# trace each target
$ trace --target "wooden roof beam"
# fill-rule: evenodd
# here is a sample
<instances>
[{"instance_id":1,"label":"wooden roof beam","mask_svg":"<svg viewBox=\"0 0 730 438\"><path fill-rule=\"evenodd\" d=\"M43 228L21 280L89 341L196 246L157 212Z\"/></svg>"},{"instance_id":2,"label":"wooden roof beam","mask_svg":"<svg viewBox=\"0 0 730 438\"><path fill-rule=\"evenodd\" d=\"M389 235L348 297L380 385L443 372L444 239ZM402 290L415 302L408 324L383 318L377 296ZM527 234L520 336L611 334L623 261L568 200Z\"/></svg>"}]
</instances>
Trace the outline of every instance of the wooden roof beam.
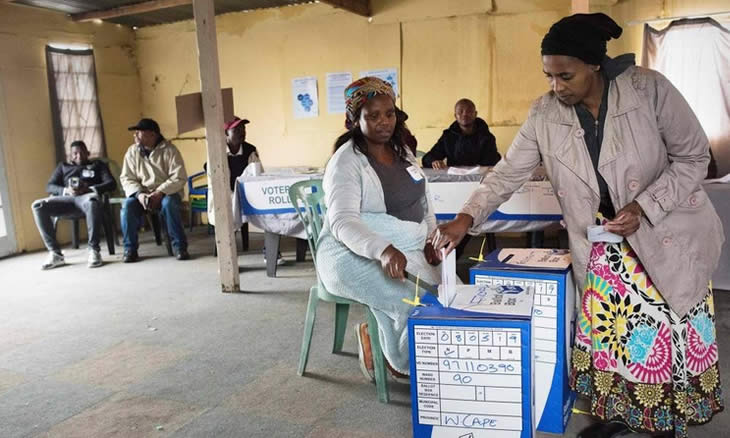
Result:
<instances>
[{"instance_id":1,"label":"wooden roof beam","mask_svg":"<svg viewBox=\"0 0 730 438\"><path fill-rule=\"evenodd\" d=\"M371 17L370 0L319 0L323 3L325 3L337 8L343 9L353 13L359 15L366 17Z\"/></svg>"},{"instance_id":2,"label":"wooden roof beam","mask_svg":"<svg viewBox=\"0 0 730 438\"><path fill-rule=\"evenodd\" d=\"M188 4L192 3L192 0L152 0L144 2L121 6L103 10L85 12L71 15L71 18L75 21L83 22L98 19L107 19L144 13Z\"/></svg>"}]
</instances>

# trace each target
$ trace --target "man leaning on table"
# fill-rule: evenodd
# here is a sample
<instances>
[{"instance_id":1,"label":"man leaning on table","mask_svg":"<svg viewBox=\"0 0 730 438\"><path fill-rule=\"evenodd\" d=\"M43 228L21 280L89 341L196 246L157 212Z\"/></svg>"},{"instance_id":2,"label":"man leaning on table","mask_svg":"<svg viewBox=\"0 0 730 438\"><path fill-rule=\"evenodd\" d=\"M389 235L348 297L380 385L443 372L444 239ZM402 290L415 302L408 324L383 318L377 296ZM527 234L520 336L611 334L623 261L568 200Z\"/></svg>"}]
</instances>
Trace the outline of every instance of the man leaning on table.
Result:
<instances>
[{"instance_id":1,"label":"man leaning on table","mask_svg":"<svg viewBox=\"0 0 730 438\"><path fill-rule=\"evenodd\" d=\"M134 132L135 143L129 147L125 155L120 181L127 197L122 207L121 220L124 239L124 251L123 262L128 263L138 261L138 232L144 210L159 210L165 223L177 260L188 260L187 243L182 222L181 213L182 197L187 178L184 162L179 150L161 134L159 126L155 120L145 118L127 129Z\"/></svg>"},{"instance_id":2,"label":"man leaning on table","mask_svg":"<svg viewBox=\"0 0 730 438\"><path fill-rule=\"evenodd\" d=\"M423 167L439 169L456 166L494 166L501 158L496 146L496 140L485 121L477 116L476 106L470 99L462 98L455 103L454 114L455 121L447 128L434 146L422 159Z\"/></svg>"}]
</instances>

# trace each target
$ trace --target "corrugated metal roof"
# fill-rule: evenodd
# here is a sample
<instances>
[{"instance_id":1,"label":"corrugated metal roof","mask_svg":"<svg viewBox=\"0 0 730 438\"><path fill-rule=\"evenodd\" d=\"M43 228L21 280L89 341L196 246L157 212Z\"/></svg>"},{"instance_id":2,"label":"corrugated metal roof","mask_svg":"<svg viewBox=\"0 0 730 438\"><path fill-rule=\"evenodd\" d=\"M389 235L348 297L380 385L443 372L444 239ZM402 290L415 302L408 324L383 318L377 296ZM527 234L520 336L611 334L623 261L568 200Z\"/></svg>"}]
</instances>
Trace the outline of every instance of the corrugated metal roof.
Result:
<instances>
[{"instance_id":1,"label":"corrugated metal roof","mask_svg":"<svg viewBox=\"0 0 730 438\"><path fill-rule=\"evenodd\" d=\"M11 3L29 6L33 6L70 14L103 10L145 2L124 0L12 0ZM138 27L168 23L186 20L193 18L192 4L188 4L144 13L106 19L105 21ZM312 2L310 0L215 0L215 8L216 14L266 8L272 8Z\"/></svg>"}]
</instances>

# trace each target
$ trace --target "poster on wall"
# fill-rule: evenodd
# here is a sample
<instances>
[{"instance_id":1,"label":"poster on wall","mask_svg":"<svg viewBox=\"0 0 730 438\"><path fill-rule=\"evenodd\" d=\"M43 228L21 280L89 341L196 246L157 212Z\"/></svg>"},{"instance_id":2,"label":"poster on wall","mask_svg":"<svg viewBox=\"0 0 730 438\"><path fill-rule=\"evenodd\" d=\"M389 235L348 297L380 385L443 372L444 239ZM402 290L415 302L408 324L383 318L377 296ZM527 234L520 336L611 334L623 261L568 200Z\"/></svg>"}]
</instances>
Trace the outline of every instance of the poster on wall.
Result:
<instances>
[{"instance_id":1,"label":"poster on wall","mask_svg":"<svg viewBox=\"0 0 730 438\"><path fill-rule=\"evenodd\" d=\"M293 113L295 119L312 118L318 116L318 105L317 78L313 76L292 79Z\"/></svg>"},{"instance_id":2,"label":"poster on wall","mask_svg":"<svg viewBox=\"0 0 730 438\"><path fill-rule=\"evenodd\" d=\"M352 74L349 72L342 72L338 73L327 73L326 78L328 109L328 114L341 114L345 112L345 107L344 90L352 81Z\"/></svg>"},{"instance_id":3,"label":"poster on wall","mask_svg":"<svg viewBox=\"0 0 730 438\"><path fill-rule=\"evenodd\" d=\"M389 83L392 87L396 95L399 96L398 81L398 76L396 68L388 68L386 69L382 69L362 71L360 73L360 78L367 76L372 76L377 77Z\"/></svg>"}]
</instances>

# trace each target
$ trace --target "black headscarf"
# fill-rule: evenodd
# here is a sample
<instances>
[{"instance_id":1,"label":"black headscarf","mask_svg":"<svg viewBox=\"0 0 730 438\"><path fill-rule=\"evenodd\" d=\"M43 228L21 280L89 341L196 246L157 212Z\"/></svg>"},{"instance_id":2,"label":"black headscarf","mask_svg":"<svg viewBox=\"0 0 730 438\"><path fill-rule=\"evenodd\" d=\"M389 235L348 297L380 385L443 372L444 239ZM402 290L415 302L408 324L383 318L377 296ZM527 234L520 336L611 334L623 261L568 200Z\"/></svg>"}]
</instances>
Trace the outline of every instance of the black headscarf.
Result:
<instances>
[{"instance_id":1,"label":"black headscarf","mask_svg":"<svg viewBox=\"0 0 730 438\"><path fill-rule=\"evenodd\" d=\"M553 24L543 39L541 46L541 55L564 55L576 57L588 64L600 65L606 54L606 42L612 38L617 38L622 34L622 29L613 19L602 13L594 13L592 14L575 14L564 18Z\"/></svg>"}]
</instances>

